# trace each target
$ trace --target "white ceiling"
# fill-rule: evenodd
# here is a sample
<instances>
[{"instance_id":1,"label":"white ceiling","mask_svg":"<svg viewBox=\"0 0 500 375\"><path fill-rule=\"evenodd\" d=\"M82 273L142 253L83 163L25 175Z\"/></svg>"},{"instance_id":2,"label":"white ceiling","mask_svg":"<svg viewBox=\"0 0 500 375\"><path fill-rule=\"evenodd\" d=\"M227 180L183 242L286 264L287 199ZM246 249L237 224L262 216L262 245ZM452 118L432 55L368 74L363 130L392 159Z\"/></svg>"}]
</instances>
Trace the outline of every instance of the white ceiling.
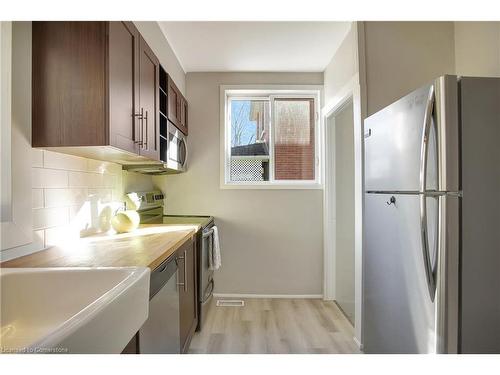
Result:
<instances>
[{"instance_id":1,"label":"white ceiling","mask_svg":"<svg viewBox=\"0 0 500 375\"><path fill-rule=\"evenodd\" d=\"M185 72L206 71L271 71L320 72L324 70L350 28L350 22L158 22L181 64Z\"/></svg>"}]
</instances>

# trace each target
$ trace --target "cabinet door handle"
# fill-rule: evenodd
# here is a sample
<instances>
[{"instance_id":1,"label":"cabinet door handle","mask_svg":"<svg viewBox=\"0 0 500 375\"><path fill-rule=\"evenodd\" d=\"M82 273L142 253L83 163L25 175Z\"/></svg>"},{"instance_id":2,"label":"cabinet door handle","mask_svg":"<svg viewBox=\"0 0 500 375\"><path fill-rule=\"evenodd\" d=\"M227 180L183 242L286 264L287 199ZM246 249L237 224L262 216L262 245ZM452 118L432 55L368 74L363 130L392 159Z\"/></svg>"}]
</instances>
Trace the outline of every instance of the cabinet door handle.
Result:
<instances>
[{"instance_id":1,"label":"cabinet door handle","mask_svg":"<svg viewBox=\"0 0 500 375\"><path fill-rule=\"evenodd\" d=\"M140 145L138 146L142 146L142 128L143 114L143 110L141 107L141 111L140 113L136 113L135 112L134 117L137 117L141 122L140 129L139 140L136 140L136 135L134 130L134 143Z\"/></svg>"},{"instance_id":2,"label":"cabinet door handle","mask_svg":"<svg viewBox=\"0 0 500 375\"><path fill-rule=\"evenodd\" d=\"M181 99L177 98L176 107L176 118L179 123L181 122L181 112L180 114L181 110L180 100Z\"/></svg>"},{"instance_id":3,"label":"cabinet door handle","mask_svg":"<svg viewBox=\"0 0 500 375\"><path fill-rule=\"evenodd\" d=\"M187 291L187 252L188 251L184 250L184 291Z\"/></svg>"},{"instance_id":4,"label":"cabinet door handle","mask_svg":"<svg viewBox=\"0 0 500 375\"><path fill-rule=\"evenodd\" d=\"M142 106L141 108L141 141L140 145L144 150L144 110Z\"/></svg>"},{"instance_id":5,"label":"cabinet door handle","mask_svg":"<svg viewBox=\"0 0 500 375\"><path fill-rule=\"evenodd\" d=\"M145 117L144 117L146 124L145 126L146 132L145 140L143 142L144 147L147 148L148 132L148 112L146 109L145 113Z\"/></svg>"}]
</instances>

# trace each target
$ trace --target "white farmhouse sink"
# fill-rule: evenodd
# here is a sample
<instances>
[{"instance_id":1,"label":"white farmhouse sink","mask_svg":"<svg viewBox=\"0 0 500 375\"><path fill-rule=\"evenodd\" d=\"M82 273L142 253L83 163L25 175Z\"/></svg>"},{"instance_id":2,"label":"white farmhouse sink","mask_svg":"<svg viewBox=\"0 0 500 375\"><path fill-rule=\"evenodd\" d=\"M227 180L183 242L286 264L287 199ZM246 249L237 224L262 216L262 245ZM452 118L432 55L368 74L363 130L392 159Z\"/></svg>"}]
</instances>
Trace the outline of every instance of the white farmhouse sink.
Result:
<instances>
[{"instance_id":1,"label":"white farmhouse sink","mask_svg":"<svg viewBox=\"0 0 500 375\"><path fill-rule=\"evenodd\" d=\"M150 269L141 267L119 267L109 268L0 268L0 350L4 353L120 353L148 317Z\"/></svg>"}]
</instances>

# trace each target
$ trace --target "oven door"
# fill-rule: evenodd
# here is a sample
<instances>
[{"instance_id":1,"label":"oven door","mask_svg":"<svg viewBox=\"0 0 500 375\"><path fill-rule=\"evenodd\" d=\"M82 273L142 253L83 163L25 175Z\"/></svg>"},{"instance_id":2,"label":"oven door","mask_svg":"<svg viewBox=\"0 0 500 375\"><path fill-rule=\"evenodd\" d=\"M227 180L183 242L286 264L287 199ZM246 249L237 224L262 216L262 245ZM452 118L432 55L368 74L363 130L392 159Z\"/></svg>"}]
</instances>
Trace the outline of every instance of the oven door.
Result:
<instances>
[{"instance_id":1,"label":"oven door","mask_svg":"<svg viewBox=\"0 0 500 375\"><path fill-rule=\"evenodd\" d=\"M196 330L200 331L203 327L212 298L214 289L214 271L209 269L209 259L213 246L213 228L214 223L213 222L203 229L201 238L202 244L199 251L198 263L199 267L198 292L198 325Z\"/></svg>"},{"instance_id":2,"label":"oven door","mask_svg":"<svg viewBox=\"0 0 500 375\"><path fill-rule=\"evenodd\" d=\"M181 172L185 172L187 165L187 158L188 154L187 145L187 137L171 123L169 121L168 126L168 146L167 150L168 157L167 164L167 168L175 170Z\"/></svg>"}]
</instances>

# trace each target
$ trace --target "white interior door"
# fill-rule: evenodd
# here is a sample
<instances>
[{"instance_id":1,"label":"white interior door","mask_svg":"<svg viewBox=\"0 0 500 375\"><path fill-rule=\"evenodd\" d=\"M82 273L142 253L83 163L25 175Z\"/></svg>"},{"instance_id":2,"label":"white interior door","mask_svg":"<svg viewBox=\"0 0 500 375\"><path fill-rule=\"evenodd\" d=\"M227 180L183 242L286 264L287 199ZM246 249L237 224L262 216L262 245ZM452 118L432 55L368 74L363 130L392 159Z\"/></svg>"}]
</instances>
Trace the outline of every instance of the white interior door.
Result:
<instances>
[{"instance_id":1,"label":"white interior door","mask_svg":"<svg viewBox=\"0 0 500 375\"><path fill-rule=\"evenodd\" d=\"M355 318L355 239L354 226L355 222L354 195L354 125L353 106L351 101L335 116L334 128L335 136L334 148L335 172L335 196L336 218L334 223L336 236L335 237L335 300L350 321L354 324Z\"/></svg>"}]
</instances>

